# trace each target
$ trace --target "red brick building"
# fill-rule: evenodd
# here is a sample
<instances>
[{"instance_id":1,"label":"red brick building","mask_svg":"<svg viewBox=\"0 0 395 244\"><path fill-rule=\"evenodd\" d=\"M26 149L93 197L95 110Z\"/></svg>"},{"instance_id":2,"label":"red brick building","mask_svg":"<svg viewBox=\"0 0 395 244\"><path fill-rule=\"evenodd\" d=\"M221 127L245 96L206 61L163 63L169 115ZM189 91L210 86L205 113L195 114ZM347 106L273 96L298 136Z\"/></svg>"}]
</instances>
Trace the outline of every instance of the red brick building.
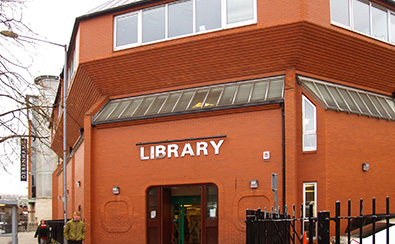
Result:
<instances>
[{"instance_id":1,"label":"red brick building","mask_svg":"<svg viewBox=\"0 0 395 244\"><path fill-rule=\"evenodd\" d=\"M395 2L383 0L319 0L315 1L207 0L165 1L130 0L126 1L112 1L76 19L69 50L69 70L67 134L67 145L70 149L67 163L68 217L76 210L80 210L87 227L86 243L175 243L245 243L245 209L268 207L314 203L314 212L334 209L335 201L353 200L353 213L358 215L359 198L378 200L377 212L384 212L385 196L395 199L395 103ZM53 175L53 217L63 218L63 172L61 163ZM54 113L53 149L62 156L62 112ZM277 192L272 191L272 177L277 177Z\"/></svg>"}]
</instances>

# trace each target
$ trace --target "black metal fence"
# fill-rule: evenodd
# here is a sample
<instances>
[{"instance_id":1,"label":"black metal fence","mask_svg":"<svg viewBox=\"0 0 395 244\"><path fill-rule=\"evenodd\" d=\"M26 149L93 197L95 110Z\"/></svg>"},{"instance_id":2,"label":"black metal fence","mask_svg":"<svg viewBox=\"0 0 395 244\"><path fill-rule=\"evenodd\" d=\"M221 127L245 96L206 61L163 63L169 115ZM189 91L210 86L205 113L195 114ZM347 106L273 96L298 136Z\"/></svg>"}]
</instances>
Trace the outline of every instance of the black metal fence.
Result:
<instances>
[{"instance_id":1,"label":"black metal fence","mask_svg":"<svg viewBox=\"0 0 395 244\"><path fill-rule=\"evenodd\" d=\"M349 199L347 208L348 216L340 216L340 210L341 204L337 200L334 217L330 217L330 211L325 211L319 212L317 217L314 217L314 211L312 203L307 208L308 213L303 213L304 209L302 204L300 210L300 218L296 217L295 205L292 206L292 213L288 213L287 206L281 214L280 209L268 211L259 209L255 210L247 210L246 215L246 244L270 244L279 243L283 244L316 243L320 244L337 243L343 244L352 243L374 243L385 243L389 244L390 236L390 227L395 225L395 214L390 214L390 205L389 196L386 199L386 209L385 213L376 214L376 199L372 198L372 210L370 214L363 214L363 199L360 200L359 212L359 216L351 216L351 202ZM376 241L376 234L384 230L386 242L381 239ZM335 224L334 225L331 232L331 223ZM370 242L367 241L366 237L371 238ZM395 239L395 234L390 238ZM347 228L342 230L342 226Z\"/></svg>"}]
</instances>

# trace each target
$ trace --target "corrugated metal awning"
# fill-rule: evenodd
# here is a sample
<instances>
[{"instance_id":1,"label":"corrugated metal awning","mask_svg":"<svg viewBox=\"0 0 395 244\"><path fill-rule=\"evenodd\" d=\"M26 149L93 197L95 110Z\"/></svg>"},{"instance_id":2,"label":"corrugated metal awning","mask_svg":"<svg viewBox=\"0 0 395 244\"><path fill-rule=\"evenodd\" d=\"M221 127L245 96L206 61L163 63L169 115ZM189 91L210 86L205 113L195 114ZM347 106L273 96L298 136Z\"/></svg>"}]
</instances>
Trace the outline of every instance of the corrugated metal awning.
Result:
<instances>
[{"instance_id":1,"label":"corrugated metal awning","mask_svg":"<svg viewBox=\"0 0 395 244\"><path fill-rule=\"evenodd\" d=\"M128 98L111 100L93 117L93 124L100 124L114 122L149 118L161 116L166 116L225 109L274 103L278 103L283 101L284 87L284 77L277 77L244 81L232 83L194 88L133 97Z\"/></svg>"},{"instance_id":2,"label":"corrugated metal awning","mask_svg":"<svg viewBox=\"0 0 395 244\"><path fill-rule=\"evenodd\" d=\"M302 87L314 97L318 103L322 105L326 109L334 110L342 112L358 114L377 118L391 120L395 121L395 101L390 97L362 90L336 84L299 76Z\"/></svg>"}]
</instances>

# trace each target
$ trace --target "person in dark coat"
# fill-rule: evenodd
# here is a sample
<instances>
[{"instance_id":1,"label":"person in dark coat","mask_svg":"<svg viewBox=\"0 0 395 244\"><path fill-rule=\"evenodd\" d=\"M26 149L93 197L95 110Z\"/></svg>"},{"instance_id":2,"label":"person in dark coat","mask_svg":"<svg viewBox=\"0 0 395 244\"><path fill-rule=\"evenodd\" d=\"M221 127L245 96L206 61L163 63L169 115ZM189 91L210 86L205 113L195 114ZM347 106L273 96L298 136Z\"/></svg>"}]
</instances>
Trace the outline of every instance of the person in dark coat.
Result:
<instances>
[{"instance_id":1,"label":"person in dark coat","mask_svg":"<svg viewBox=\"0 0 395 244\"><path fill-rule=\"evenodd\" d=\"M44 219L43 218L40 222L40 224L37 229L34 236L36 239L38 236L38 243L41 244L47 244L49 241L49 229L47 225L46 224Z\"/></svg>"}]
</instances>

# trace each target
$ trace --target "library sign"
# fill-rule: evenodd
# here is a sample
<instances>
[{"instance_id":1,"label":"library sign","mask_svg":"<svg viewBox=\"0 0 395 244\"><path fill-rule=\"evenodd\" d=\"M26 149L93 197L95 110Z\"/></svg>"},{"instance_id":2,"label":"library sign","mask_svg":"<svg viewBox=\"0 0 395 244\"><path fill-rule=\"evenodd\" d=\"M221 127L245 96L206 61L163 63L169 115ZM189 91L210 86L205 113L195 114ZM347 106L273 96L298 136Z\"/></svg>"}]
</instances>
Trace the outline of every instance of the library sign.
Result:
<instances>
[{"instance_id":1,"label":"library sign","mask_svg":"<svg viewBox=\"0 0 395 244\"><path fill-rule=\"evenodd\" d=\"M220 150L222 145L223 145L224 139L216 140L213 139L225 137L227 136L220 136L216 137L194 138L189 139L166 141L155 142L139 143L135 145L140 146L140 160L150 160L166 158L183 158L187 156L192 156L190 157L205 155L206 157L210 153L214 153L214 155L220 154ZM177 144L174 142L178 142ZM193 141L195 142L188 142Z\"/></svg>"}]
</instances>

